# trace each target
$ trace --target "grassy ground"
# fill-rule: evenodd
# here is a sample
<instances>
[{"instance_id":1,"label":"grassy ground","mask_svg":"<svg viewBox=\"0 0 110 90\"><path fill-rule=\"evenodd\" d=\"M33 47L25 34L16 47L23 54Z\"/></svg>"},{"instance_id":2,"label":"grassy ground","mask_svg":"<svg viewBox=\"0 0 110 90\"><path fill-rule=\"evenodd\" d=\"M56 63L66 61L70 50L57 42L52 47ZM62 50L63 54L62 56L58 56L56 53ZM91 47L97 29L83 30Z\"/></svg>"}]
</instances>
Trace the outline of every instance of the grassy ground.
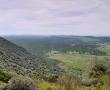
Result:
<instances>
[{"instance_id":1,"label":"grassy ground","mask_svg":"<svg viewBox=\"0 0 110 90\"><path fill-rule=\"evenodd\" d=\"M37 84L40 89L41 90L50 90L50 88L53 90L59 90L59 86L57 84L48 82L43 80L37 80Z\"/></svg>"},{"instance_id":2,"label":"grassy ground","mask_svg":"<svg viewBox=\"0 0 110 90\"><path fill-rule=\"evenodd\" d=\"M63 64L63 65L65 69L73 70L71 69L79 71L85 71L89 68L91 67L89 66L91 62L90 58L91 60L90 56L85 55L87 56L83 55L81 55L75 54L76 55L67 54L63 54L59 53L61 54L54 54L49 57L50 58L58 60L64 63Z\"/></svg>"},{"instance_id":3,"label":"grassy ground","mask_svg":"<svg viewBox=\"0 0 110 90\"><path fill-rule=\"evenodd\" d=\"M7 84L1 81L0 82L0 90Z\"/></svg>"},{"instance_id":4,"label":"grassy ground","mask_svg":"<svg viewBox=\"0 0 110 90\"><path fill-rule=\"evenodd\" d=\"M99 48L98 46L98 49L107 53L107 55L110 55L110 44L101 44Z\"/></svg>"},{"instance_id":5,"label":"grassy ground","mask_svg":"<svg viewBox=\"0 0 110 90\"><path fill-rule=\"evenodd\" d=\"M68 84L68 80L66 79L67 80L65 84L65 80L62 84L57 82L55 83L50 83L42 80L38 81L37 80L37 84L39 88L39 90L106 90L110 90L110 88L108 84L102 85L101 86L99 85L95 87L91 86L91 87L82 86L82 85L75 84L73 83L75 82L71 83L70 84L71 80ZM61 82L62 82L62 81L61 80ZM71 86L71 89L70 88Z\"/></svg>"},{"instance_id":6,"label":"grassy ground","mask_svg":"<svg viewBox=\"0 0 110 90\"><path fill-rule=\"evenodd\" d=\"M104 63L104 62L108 62L104 59L107 59L110 63L110 56L97 56L89 55L79 54L75 53L77 54L73 53L74 54L66 53L54 53L56 54L52 53L49 53L49 58L58 60L62 62L60 65L61 67L62 65L64 69L68 71L77 72L83 72L87 73L90 69L92 67L93 63L101 61Z\"/></svg>"}]
</instances>

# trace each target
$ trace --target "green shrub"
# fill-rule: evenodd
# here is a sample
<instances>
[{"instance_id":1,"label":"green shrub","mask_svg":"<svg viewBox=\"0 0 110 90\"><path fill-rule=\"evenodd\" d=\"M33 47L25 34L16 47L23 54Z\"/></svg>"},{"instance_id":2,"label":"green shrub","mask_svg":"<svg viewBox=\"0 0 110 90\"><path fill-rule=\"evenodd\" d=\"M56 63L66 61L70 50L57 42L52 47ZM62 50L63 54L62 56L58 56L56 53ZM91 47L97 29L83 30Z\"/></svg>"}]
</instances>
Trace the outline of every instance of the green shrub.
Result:
<instances>
[{"instance_id":1,"label":"green shrub","mask_svg":"<svg viewBox=\"0 0 110 90\"><path fill-rule=\"evenodd\" d=\"M12 76L8 73L7 73L2 70L0 70L0 81L2 81L6 83L10 80Z\"/></svg>"},{"instance_id":2,"label":"green shrub","mask_svg":"<svg viewBox=\"0 0 110 90\"><path fill-rule=\"evenodd\" d=\"M107 74L107 67L101 64L96 64L92 69L89 75L91 76L89 77L97 78L102 76L106 74Z\"/></svg>"},{"instance_id":3,"label":"green shrub","mask_svg":"<svg viewBox=\"0 0 110 90\"><path fill-rule=\"evenodd\" d=\"M47 90L52 90L52 88L50 87L48 87Z\"/></svg>"},{"instance_id":4,"label":"green shrub","mask_svg":"<svg viewBox=\"0 0 110 90\"><path fill-rule=\"evenodd\" d=\"M49 76L45 76L44 79L45 80L51 82L56 82L58 79L58 75L47 75Z\"/></svg>"},{"instance_id":5,"label":"green shrub","mask_svg":"<svg viewBox=\"0 0 110 90\"><path fill-rule=\"evenodd\" d=\"M36 90L36 86L34 81L29 78L21 77L14 77L16 78L12 78L9 82L3 89L4 90Z\"/></svg>"},{"instance_id":6,"label":"green shrub","mask_svg":"<svg viewBox=\"0 0 110 90\"><path fill-rule=\"evenodd\" d=\"M110 77L108 73L108 68L105 66L101 64L96 64L92 69L90 73L90 77L93 79L94 77L94 79L95 84L94 85L99 87L100 85L102 88L103 85L107 85L108 82L110 82Z\"/></svg>"}]
</instances>

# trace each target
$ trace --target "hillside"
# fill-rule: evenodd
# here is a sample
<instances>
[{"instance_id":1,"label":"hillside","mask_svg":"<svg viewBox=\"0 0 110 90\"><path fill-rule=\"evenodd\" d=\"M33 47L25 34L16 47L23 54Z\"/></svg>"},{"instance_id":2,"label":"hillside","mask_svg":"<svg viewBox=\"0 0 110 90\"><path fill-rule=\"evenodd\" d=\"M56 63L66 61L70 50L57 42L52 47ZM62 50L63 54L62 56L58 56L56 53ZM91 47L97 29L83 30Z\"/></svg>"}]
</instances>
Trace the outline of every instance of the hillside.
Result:
<instances>
[{"instance_id":1,"label":"hillside","mask_svg":"<svg viewBox=\"0 0 110 90\"><path fill-rule=\"evenodd\" d=\"M0 38L0 68L3 69L7 70L8 71L13 71L19 74L26 75L32 75L36 76L40 75L41 76L45 74L45 75L50 73L53 74L58 74L56 73L61 72L61 69L57 66L56 62L57 64L57 62L53 60L52 62L48 62L47 60L42 57L36 57L28 52L28 51L23 48L18 46L19 45L14 44L11 42L1 37ZM53 62L54 64L51 67L51 65ZM57 70L59 72L56 72L56 68Z\"/></svg>"},{"instance_id":2,"label":"hillside","mask_svg":"<svg viewBox=\"0 0 110 90\"><path fill-rule=\"evenodd\" d=\"M49 62L51 65L55 63L50 63L54 60L52 59L56 60L57 62L61 62L60 64L56 63L57 64L61 67L63 67L64 70L68 72L72 72L77 74L78 73L82 73L82 72L87 74L87 71L91 70L90 69L85 67L90 67L92 63L90 62L95 62L96 64L96 60L99 63L109 63L110 59L110 48L109 50L110 44L110 40L109 42L110 37L102 37L84 36L8 36L4 38L6 38L11 41L23 47L24 47L30 52L37 56L39 55L40 57L45 56L47 56L43 58L47 59L51 59L53 60L49 60ZM86 70L87 68L88 70Z\"/></svg>"}]
</instances>

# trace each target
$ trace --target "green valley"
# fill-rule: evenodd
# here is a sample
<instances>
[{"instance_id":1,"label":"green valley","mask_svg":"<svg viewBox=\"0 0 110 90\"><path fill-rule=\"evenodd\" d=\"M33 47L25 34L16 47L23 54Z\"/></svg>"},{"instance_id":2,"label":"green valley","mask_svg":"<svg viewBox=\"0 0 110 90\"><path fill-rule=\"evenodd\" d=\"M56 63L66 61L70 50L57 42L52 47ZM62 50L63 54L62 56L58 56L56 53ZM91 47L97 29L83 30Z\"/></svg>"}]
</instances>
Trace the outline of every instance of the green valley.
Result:
<instances>
[{"instance_id":1,"label":"green valley","mask_svg":"<svg viewBox=\"0 0 110 90\"><path fill-rule=\"evenodd\" d=\"M20 81L24 84L20 85L24 88L28 88L24 86L31 83L33 87L37 86L37 89L44 90L109 90L110 76L109 78L110 72L110 48L109 50L110 42L110 37L103 37L83 36L6 36L3 38L1 38L0 50L1 54L0 60L1 64L1 70L5 71L9 73L13 73L10 79L5 82L1 79L0 87L3 88L15 88L13 87L8 87L11 85L13 86L13 79L16 83L16 88ZM1 74L5 75L4 78L6 78L5 74L1 73ZM7 68L3 68L7 66L9 67ZM35 88L30 89L35 90ZM4 89L2 90L6 90L8 89Z\"/></svg>"}]
</instances>

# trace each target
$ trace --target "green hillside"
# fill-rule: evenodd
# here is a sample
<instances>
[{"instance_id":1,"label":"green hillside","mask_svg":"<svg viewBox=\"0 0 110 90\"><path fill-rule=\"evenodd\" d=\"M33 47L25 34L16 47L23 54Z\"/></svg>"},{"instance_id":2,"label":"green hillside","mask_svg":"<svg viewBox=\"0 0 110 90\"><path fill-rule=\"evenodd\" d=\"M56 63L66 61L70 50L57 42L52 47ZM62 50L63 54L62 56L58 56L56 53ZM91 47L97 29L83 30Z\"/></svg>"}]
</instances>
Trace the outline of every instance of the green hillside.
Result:
<instances>
[{"instance_id":1,"label":"green hillside","mask_svg":"<svg viewBox=\"0 0 110 90\"><path fill-rule=\"evenodd\" d=\"M42 57L49 59L52 59L52 60L49 60L49 62L53 61L53 58L54 59L59 62L60 65L58 65L62 68L63 65L64 67L63 69L67 68L69 69L65 71L75 71L79 73L86 72L90 69L91 63L95 56L97 58L96 61L101 63L106 62L108 62L104 59L107 59L109 62L110 57L109 56L110 52L109 48L110 42L110 37L102 37L84 36L19 36L8 36L4 38L6 38L14 43L15 43L25 48L31 53L32 53L37 56Z\"/></svg>"},{"instance_id":2,"label":"green hillside","mask_svg":"<svg viewBox=\"0 0 110 90\"><path fill-rule=\"evenodd\" d=\"M1 37L0 38L0 68L3 69L7 70L8 71L12 71L17 73L18 74L30 76L44 77L48 74L52 75L51 74L57 75L55 74L60 74L64 71L58 67L57 64L58 63L60 62L53 60L50 62L48 62L48 60L42 56L43 57L35 56L31 54L26 50L24 48L17 46L19 45L14 44L11 42ZM54 63L53 64L53 65L50 64Z\"/></svg>"}]
</instances>

